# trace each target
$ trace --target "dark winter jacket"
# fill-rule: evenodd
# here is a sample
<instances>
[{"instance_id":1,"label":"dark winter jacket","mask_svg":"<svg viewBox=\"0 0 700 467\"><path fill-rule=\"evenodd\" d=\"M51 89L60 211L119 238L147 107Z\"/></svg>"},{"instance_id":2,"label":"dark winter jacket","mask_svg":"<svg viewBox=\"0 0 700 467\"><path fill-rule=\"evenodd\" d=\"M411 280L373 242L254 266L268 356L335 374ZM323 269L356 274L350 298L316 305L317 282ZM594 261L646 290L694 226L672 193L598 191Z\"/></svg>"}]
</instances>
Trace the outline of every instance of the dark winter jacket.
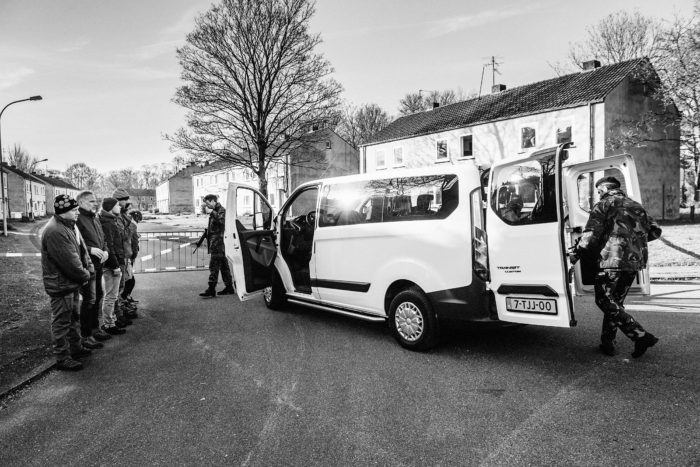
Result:
<instances>
[{"instance_id":1,"label":"dark winter jacket","mask_svg":"<svg viewBox=\"0 0 700 467\"><path fill-rule=\"evenodd\" d=\"M648 257L648 241L654 240L660 237L662 231L639 203L627 197L624 192L618 189L613 189L604 194L602 198L593 208L577 249L584 255L592 256L597 255L600 269L636 271L646 268Z\"/></svg>"},{"instance_id":2,"label":"dark winter jacket","mask_svg":"<svg viewBox=\"0 0 700 467\"><path fill-rule=\"evenodd\" d=\"M133 254L132 247L132 231L130 226L133 222L129 216L126 213L122 212L118 218L117 222L123 230L123 241L124 257L127 259L131 259Z\"/></svg>"},{"instance_id":3,"label":"dark winter jacket","mask_svg":"<svg viewBox=\"0 0 700 467\"><path fill-rule=\"evenodd\" d=\"M102 250L106 250L104 235L101 224L96 215L96 213L79 208L79 215L76 223L81 234L88 248L88 253L91 248L96 248ZM89 256L96 267L101 267L101 263L100 258L92 255Z\"/></svg>"},{"instance_id":4,"label":"dark winter jacket","mask_svg":"<svg viewBox=\"0 0 700 467\"><path fill-rule=\"evenodd\" d=\"M208 226L208 250L210 254L224 254L225 250L224 247L225 213L225 209L218 201L210 214Z\"/></svg>"},{"instance_id":5,"label":"dark winter jacket","mask_svg":"<svg viewBox=\"0 0 700 467\"><path fill-rule=\"evenodd\" d=\"M139 246L139 241L140 235L138 234L138 230L137 223L132 220L129 226L130 227L131 241L131 247L132 251L131 260L133 261L137 258L140 247Z\"/></svg>"},{"instance_id":6,"label":"dark winter jacket","mask_svg":"<svg viewBox=\"0 0 700 467\"><path fill-rule=\"evenodd\" d=\"M123 244L124 244L123 229L118 221L117 216L102 209L99 216L104 234L106 248L109 254L108 258L103 267L112 269L116 269L125 264L125 260Z\"/></svg>"},{"instance_id":7,"label":"dark winter jacket","mask_svg":"<svg viewBox=\"0 0 700 467\"><path fill-rule=\"evenodd\" d=\"M47 224L41 240L42 247L41 251L43 280L46 292L53 297L64 296L79 290L82 285L88 282L94 269L85 244L80 235L75 233L75 221L70 221L55 214Z\"/></svg>"}]
</instances>

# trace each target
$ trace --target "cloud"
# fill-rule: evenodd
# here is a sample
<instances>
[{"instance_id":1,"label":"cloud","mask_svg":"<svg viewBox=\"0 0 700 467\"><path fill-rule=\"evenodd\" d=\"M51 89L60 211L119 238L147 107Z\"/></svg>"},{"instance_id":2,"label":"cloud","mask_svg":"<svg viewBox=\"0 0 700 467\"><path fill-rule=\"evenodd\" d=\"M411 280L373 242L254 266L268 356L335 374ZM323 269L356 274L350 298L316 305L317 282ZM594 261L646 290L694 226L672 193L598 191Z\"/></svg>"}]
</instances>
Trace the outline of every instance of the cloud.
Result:
<instances>
[{"instance_id":1,"label":"cloud","mask_svg":"<svg viewBox=\"0 0 700 467\"><path fill-rule=\"evenodd\" d=\"M61 53L68 53L81 50L85 48L90 42L88 38L80 38L59 48L56 50Z\"/></svg>"},{"instance_id":2,"label":"cloud","mask_svg":"<svg viewBox=\"0 0 700 467\"><path fill-rule=\"evenodd\" d=\"M30 75L34 74L34 70L26 67L22 67L13 71L5 72L0 72L0 89L6 89L11 87L21 82L25 78Z\"/></svg>"},{"instance_id":3,"label":"cloud","mask_svg":"<svg viewBox=\"0 0 700 467\"><path fill-rule=\"evenodd\" d=\"M120 57L140 62L153 60L158 57L165 55L174 56L176 48L184 44L184 38L179 40L172 40L162 41L138 47L128 54L121 54Z\"/></svg>"},{"instance_id":4,"label":"cloud","mask_svg":"<svg viewBox=\"0 0 700 467\"><path fill-rule=\"evenodd\" d=\"M201 8L197 7L193 7L188 10L182 15L178 21L164 28L160 31L163 36L179 36L183 38L188 33L193 30L194 24L194 19L205 11Z\"/></svg>"},{"instance_id":5,"label":"cloud","mask_svg":"<svg viewBox=\"0 0 700 467\"><path fill-rule=\"evenodd\" d=\"M457 16L431 22L432 26L428 33L428 37L439 37L454 33L465 29L482 26L488 24L494 23L504 19L519 16L529 12L536 8L528 7L518 9L516 8L506 8L495 10L488 10L470 15Z\"/></svg>"}]
</instances>

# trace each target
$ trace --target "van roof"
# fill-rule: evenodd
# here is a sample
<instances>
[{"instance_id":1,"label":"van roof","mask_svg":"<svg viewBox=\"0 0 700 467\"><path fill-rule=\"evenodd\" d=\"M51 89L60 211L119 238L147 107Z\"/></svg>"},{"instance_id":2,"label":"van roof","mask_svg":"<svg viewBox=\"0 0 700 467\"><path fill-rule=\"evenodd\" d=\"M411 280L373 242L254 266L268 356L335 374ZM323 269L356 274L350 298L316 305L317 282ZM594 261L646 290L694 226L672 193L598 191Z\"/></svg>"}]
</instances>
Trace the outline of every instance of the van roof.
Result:
<instances>
[{"instance_id":1,"label":"van roof","mask_svg":"<svg viewBox=\"0 0 700 467\"><path fill-rule=\"evenodd\" d=\"M475 164L451 164L446 162L441 164L414 168L398 168L382 170L366 173L327 178L312 180L299 185L299 187L310 186L316 185L322 183L347 183L366 180L403 177L436 175L449 174L455 174L459 176L470 176L478 177L480 171Z\"/></svg>"}]
</instances>

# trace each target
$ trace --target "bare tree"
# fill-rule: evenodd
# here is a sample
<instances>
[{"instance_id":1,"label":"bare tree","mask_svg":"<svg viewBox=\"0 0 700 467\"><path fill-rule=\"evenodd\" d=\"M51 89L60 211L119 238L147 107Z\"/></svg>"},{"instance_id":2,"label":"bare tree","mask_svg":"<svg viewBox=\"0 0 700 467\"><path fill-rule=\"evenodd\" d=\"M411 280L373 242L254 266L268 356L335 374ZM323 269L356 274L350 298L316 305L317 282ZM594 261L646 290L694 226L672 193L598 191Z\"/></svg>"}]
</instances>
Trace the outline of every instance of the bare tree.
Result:
<instances>
[{"instance_id":1,"label":"bare tree","mask_svg":"<svg viewBox=\"0 0 700 467\"><path fill-rule=\"evenodd\" d=\"M648 57L654 65L662 54L661 43L664 28L661 22L653 18L645 17L637 11L631 12L621 10L610 14L594 25L587 27L587 38L584 42L570 44L569 51L568 63L551 65L558 74L566 74L583 69L583 62L594 59L598 60L604 65L616 63L636 58Z\"/></svg>"},{"instance_id":2,"label":"bare tree","mask_svg":"<svg viewBox=\"0 0 700 467\"><path fill-rule=\"evenodd\" d=\"M364 104L358 108L351 106L346 106L342 113L337 129L338 133L355 148L366 142L376 133L388 125L390 121L388 114L380 107L376 104Z\"/></svg>"},{"instance_id":3,"label":"bare tree","mask_svg":"<svg viewBox=\"0 0 700 467\"><path fill-rule=\"evenodd\" d=\"M13 164L18 169L25 172L31 172L39 159L35 156L31 156L20 144L14 144L12 147L8 149L8 164L12 166Z\"/></svg>"},{"instance_id":4,"label":"bare tree","mask_svg":"<svg viewBox=\"0 0 700 467\"><path fill-rule=\"evenodd\" d=\"M108 190L115 190L118 186L127 190L135 188L139 188L139 175L137 171L132 168L126 168L124 169L110 171L104 178Z\"/></svg>"},{"instance_id":5,"label":"bare tree","mask_svg":"<svg viewBox=\"0 0 700 467\"><path fill-rule=\"evenodd\" d=\"M466 93L460 88L456 89L449 89L442 91L429 91L423 96L422 92L412 93L407 93L400 101L399 114L403 116L431 109L436 103L442 106L448 105L463 101L476 96L476 93Z\"/></svg>"},{"instance_id":6,"label":"bare tree","mask_svg":"<svg viewBox=\"0 0 700 467\"><path fill-rule=\"evenodd\" d=\"M102 183L102 178L98 171L83 162L79 162L68 166L65 172L65 178L72 184L82 190L89 190L93 191Z\"/></svg>"},{"instance_id":7,"label":"bare tree","mask_svg":"<svg viewBox=\"0 0 700 467\"><path fill-rule=\"evenodd\" d=\"M673 103L679 111L681 118L680 123L681 165L686 171L691 186L697 191L700 187L700 2L696 2L695 15L690 19L682 19L677 17L662 37L661 46L663 54L656 67L661 78L660 96L669 104Z\"/></svg>"},{"instance_id":8,"label":"bare tree","mask_svg":"<svg viewBox=\"0 0 700 467\"><path fill-rule=\"evenodd\" d=\"M308 128L319 127L336 116L341 86L330 77L333 70L328 61L315 50L321 41L320 35L309 32L309 23L314 13L314 4L309 0L224 0L196 19L195 30L188 35L186 45L176 51L182 68L182 79L187 83L178 89L174 101L189 110L187 127L165 137L177 147L196 157L229 161L234 165L252 170L258 176L261 192L267 193L266 169L273 162L285 162L287 154L300 144L299 139ZM293 163L300 164L304 162L298 158Z\"/></svg>"}]
</instances>

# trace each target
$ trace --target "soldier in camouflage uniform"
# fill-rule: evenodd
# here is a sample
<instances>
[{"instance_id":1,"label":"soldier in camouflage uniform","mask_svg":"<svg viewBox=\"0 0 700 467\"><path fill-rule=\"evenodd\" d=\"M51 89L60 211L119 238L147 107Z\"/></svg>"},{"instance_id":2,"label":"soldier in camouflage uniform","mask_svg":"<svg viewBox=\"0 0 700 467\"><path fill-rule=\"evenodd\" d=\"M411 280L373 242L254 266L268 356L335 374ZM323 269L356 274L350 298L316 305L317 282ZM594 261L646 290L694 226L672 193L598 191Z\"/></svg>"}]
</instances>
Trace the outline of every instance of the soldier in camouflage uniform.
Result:
<instances>
[{"instance_id":1,"label":"soldier in camouflage uniform","mask_svg":"<svg viewBox=\"0 0 700 467\"><path fill-rule=\"evenodd\" d=\"M218 280L219 272L221 272L222 279L226 287L218 293L220 295L226 295L234 293L232 276L227 259L225 255L224 239L225 219L225 208L219 203L216 195L209 194L204 197L204 203L211 211L208 225L207 234L208 250L210 254L210 263L209 267L210 273L208 285L208 289L199 295L203 297L215 297L217 293L215 289Z\"/></svg>"},{"instance_id":2,"label":"soldier in camouflage uniform","mask_svg":"<svg viewBox=\"0 0 700 467\"><path fill-rule=\"evenodd\" d=\"M572 263L576 262L580 256L597 256L599 271L595 281L595 301L604 314L600 350L607 355L615 355L615 339L618 328L636 344L632 357L639 357L659 340L646 330L631 316L625 312L624 301L631 285L636 277L638 271L646 268L648 257L647 242L659 238L662 231L640 204L626 196L620 188L620 182L613 177L604 177L595 183L601 199L593 208L580 241L571 254Z\"/></svg>"}]
</instances>

